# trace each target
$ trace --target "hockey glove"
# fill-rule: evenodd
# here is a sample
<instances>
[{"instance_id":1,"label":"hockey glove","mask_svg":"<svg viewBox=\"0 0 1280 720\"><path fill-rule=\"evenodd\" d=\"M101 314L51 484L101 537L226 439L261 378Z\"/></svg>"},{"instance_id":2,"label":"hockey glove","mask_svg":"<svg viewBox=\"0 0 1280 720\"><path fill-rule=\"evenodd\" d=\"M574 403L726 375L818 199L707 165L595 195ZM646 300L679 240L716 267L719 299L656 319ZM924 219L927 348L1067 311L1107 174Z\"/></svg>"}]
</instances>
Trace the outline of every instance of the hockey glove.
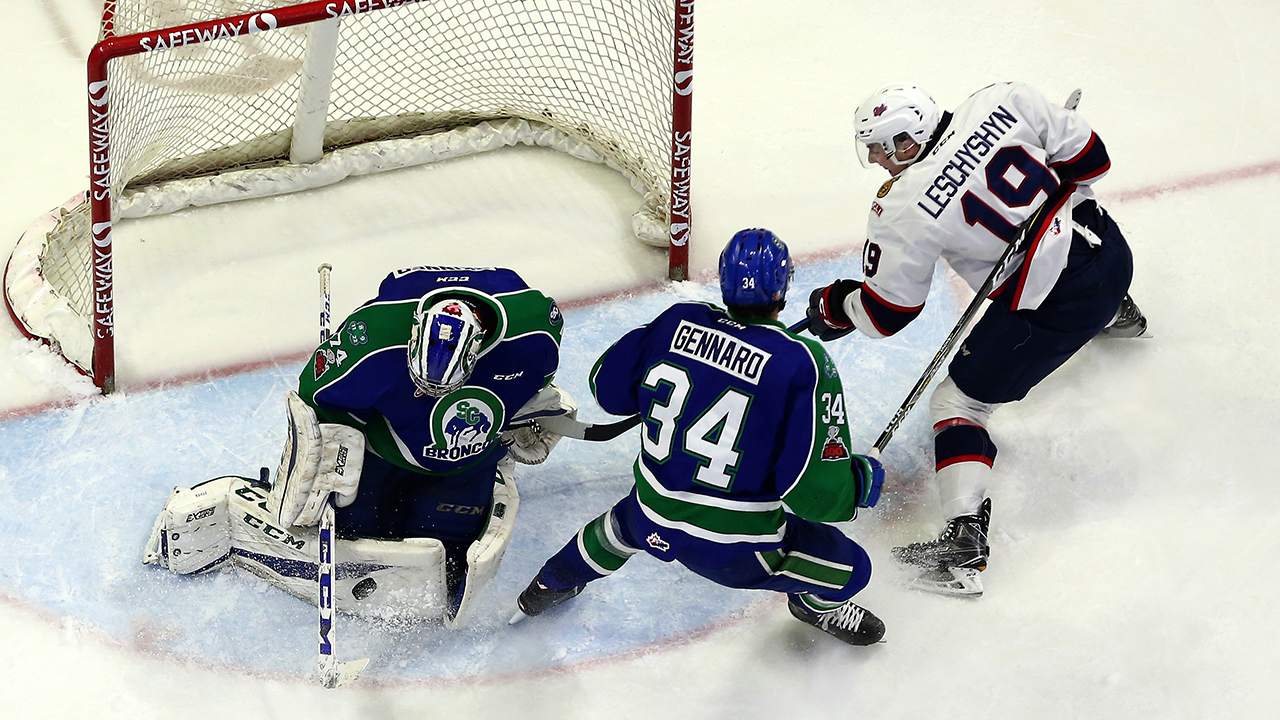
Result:
<instances>
[{"instance_id":1,"label":"hockey glove","mask_svg":"<svg viewBox=\"0 0 1280 720\"><path fill-rule=\"evenodd\" d=\"M858 281L841 279L826 287L815 289L810 296L809 306L807 310L808 324L806 328L809 332L824 341L831 341L845 336L857 329L843 308L844 300L853 292L861 287L862 283Z\"/></svg>"},{"instance_id":2,"label":"hockey glove","mask_svg":"<svg viewBox=\"0 0 1280 720\"><path fill-rule=\"evenodd\" d=\"M874 507L878 502L885 477L885 472L881 463L874 457L856 454L852 456L851 463L858 493L860 500L858 506L862 508Z\"/></svg>"}]
</instances>

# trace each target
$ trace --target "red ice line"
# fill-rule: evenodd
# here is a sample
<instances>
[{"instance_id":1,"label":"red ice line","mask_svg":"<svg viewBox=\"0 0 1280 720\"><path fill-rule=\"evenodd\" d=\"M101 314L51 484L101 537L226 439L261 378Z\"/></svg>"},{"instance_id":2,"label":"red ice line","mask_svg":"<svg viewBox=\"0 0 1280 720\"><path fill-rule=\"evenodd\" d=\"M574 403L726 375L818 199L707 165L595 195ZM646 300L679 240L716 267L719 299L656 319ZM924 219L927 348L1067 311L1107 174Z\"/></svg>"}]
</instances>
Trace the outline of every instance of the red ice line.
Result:
<instances>
[{"instance_id":1,"label":"red ice line","mask_svg":"<svg viewBox=\"0 0 1280 720\"><path fill-rule=\"evenodd\" d=\"M1280 159L1196 176L1168 183L1158 184L1102 196L1110 204L1120 204L1158 198L1165 195L1221 185L1280 173ZM122 391L128 393L138 393L210 380L230 376L274 366L298 365L310 357L311 350L265 360L243 363L125 386ZM560 304L565 310L593 306L618 299L647 295L666 287L666 281L655 281L649 283L569 300ZM73 405L84 398L72 398L60 399L20 408L0 411L0 422ZM812 262L834 259L857 252L860 248L850 247L812 252L798 257L801 261ZM700 273L695 280L709 282L713 273L708 270Z\"/></svg>"},{"instance_id":2,"label":"red ice line","mask_svg":"<svg viewBox=\"0 0 1280 720\"><path fill-rule=\"evenodd\" d=\"M482 676L445 680L435 679L383 681L377 684L385 686L422 686L487 684L501 680L525 679L557 675L587 667L611 664L623 660L634 659L688 644L737 624L746 618L762 612L763 603L755 603L745 610L695 630L688 636L661 640L651 644L600 657L587 659L564 666L554 666L492 677ZM1214 186L1279 173L1280 160L1193 177L1169 184L1155 185L1106 196L1110 203L1123 203L1150 199L1173 193ZM144 391L231 375L275 365L299 363L311 354L307 353L233 366L130 387L130 391ZM592 306L615 299L653 293L665 286L665 282L652 282L640 286L567 301L562 305L569 309ZM0 422L75 403L76 399L66 399L0 413ZM105 633L89 631L107 645L134 650L146 655L166 657L167 653L136 643L132 646ZM49 612L34 608L0 590L0 604L25 610L53 624L60 620ZM855 251L851 248L846 250L828 250L807 254L801 258L810 261L836 258ZM280 673L248 672L247 674L271 679L300 681L305 678ZM195 661L207 669L245 673L245 669Z\"/></svg>"}]
</instances>

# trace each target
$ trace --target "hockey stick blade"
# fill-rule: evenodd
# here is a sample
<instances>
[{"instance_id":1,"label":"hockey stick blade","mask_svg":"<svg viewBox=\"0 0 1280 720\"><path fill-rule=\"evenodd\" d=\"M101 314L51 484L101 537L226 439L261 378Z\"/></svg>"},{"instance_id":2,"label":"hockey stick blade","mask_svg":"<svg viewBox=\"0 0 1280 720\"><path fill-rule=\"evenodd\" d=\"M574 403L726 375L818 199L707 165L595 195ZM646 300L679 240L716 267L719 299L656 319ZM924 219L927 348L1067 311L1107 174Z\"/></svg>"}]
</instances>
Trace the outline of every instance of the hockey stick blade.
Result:
<instances>
[{"instance_id":1,"label":"hockey stick blade","mask_svg":"<svg viewBox=\"0 0 1280 720\"><path fill-rule=\"evenodd\" d=\"M640 415L634 415L617 422L605 424L584 423L566 415L557 415L516 422L509 426L513 428L534 426L546 431L565 437L595 442L602 442L612 440L641 422Z\"/></svg>"},{"instance_id":2,"label":"hockey stick blade","mask_svg":"<svg viewBox=\"0 0 1280 720\"><path fill-rule=\"evenodd\" d=\"M1064 103L1064 107L1071 110L1076 110L1079 104L1082 94L1082 90L1078 88L1070 93L1067 99Z\"/></svg>"},{"instance_id":3,"label":"hockey stick blade","mask_svg":"<svg viewBox=\"0 0 1280 720\"><path fill-rule=\"evenodd\" d=\"M330 689L337 688L355 681L368 663L370 659L366 658L345 662L339 661L330 656L321 671L321 681L323 686Z\"/></svg>"}]
</instances>

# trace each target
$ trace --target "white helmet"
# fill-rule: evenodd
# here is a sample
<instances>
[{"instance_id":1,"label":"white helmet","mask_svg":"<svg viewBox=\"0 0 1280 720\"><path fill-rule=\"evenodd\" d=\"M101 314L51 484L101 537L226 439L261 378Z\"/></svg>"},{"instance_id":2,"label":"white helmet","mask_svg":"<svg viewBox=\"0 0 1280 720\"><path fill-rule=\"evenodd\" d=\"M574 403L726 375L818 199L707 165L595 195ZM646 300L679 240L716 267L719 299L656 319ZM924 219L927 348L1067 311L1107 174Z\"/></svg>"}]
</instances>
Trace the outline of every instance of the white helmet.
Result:
<instances>
[{"instance_id":1,"label":"white helmet","mask_svg":"<svg viewBox=\"0 0 1280 720\"><path fill-rule=\"evenodd\" d=\"M856 110L854 121L859 160L865 168L872 166L868 156L873 145L878 145L891 157L895 149L894 138L904 133L922 147L930 140L941 118L941 109L928 93L913 83L895 82L884 86L867 98ZM918 153L914 159L899 164L909 164L919 157Z\"/></svg>"},{"instance_id":2,"label":"white helmet","mask_svg":"<svg viewBox=\"0 0 1280 720\"><path fill-rule=\"evenodd\" d=\"M408 367L410 376L417 388L434 397L441 397L463 386L471 375L485 337L485 331L474 307L462 300L453 298L437 301L424 311L423 307L429 298L423 297L415 311L408 347Z\"/></svg>"}]
</instances>

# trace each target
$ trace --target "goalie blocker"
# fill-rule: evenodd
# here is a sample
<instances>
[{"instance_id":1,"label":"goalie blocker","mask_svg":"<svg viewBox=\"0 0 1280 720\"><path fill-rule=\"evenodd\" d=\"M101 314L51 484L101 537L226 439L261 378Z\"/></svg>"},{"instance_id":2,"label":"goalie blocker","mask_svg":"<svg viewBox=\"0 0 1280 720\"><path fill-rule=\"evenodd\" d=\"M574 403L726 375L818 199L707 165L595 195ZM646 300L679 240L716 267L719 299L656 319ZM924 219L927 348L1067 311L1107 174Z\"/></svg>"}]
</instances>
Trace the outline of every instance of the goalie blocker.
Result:
<instances>
[{"instance_id":1,"label":"goalie blocker","mask_svg":"<svg viewBox=\"0 0 1280 720\"><path fill-rule=\"evenodd\" d=\"M285 526L277 522L267 483L238 476L224 476L207 481L189 489L175 488L156 521L142 563L164 567L180 575L210 572L230 563L244 569L305 600L312 601L318 591L317 579L318 535L315 527ZM435 538L406 538L402 540L337 540L338 563L334 591L335 607L341 612L372 617L442 617L447 628L454 629L464 622L472 601L495 576L510 538L520 499L512 478L513 463L510 459L500 462L494 480L494 493L483 534L468 547L466 573L456 597L448 599L444 545Z\"/></svg>"}]
</instances>

